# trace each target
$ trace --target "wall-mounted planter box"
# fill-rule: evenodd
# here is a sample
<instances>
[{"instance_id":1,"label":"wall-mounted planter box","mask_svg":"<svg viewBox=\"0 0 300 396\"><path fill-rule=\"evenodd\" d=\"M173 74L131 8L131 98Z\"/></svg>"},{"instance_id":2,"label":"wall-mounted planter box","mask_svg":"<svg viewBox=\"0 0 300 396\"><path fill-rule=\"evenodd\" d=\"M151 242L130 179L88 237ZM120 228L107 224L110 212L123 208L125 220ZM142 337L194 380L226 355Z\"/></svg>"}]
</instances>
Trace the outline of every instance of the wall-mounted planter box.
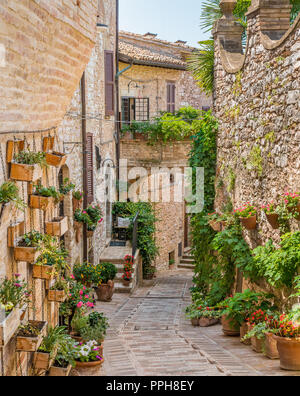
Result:
<instances>
[{"instance_id":1,"label":"wall-mounted planter box","mask_svg":"<svg viewBox=\"0 0 300 396\"><path fill-rule=\"evenodd\" d=\"M36 261L40 253L36 247L22 247L16 246L18 247L14 247L14 258L16 261L32 263Z\"/></svg>"},{"instance_id":2,"label":"wall-mounted planter box","mask_svg":"<svg viewBox=\"0 0 300 396\"><path fill-rule=\"evenodd\" d=\"M30 182L34 182L41 178L43 172L41 167L37 164L32 165L20 164L13 162L12 161L11 166L10 178L14 180Z\"/></svg>"},{"instance_id":3,"label":"wall-mounted planter box","mask_svg":"<svg viewBox=\"0 0 300 396\"><path fill-rule=\"evenodd\" d=\"M54 136L50 136L48 137L44 137L43 140L43 152L47 152L53 150L54 146Z\"/></svg>"},{"instance_id":4,"label":"wall-mounted planter box","mask_svg":"<svg viewBox=\"0 0 300 396\"><path fill-rule=\"evenodd\" d=\"M65 377L69 376L70 372L72 368L72 365L69 365L65 368L55 366L51 366L49 372L48 376L62 376L60 377L67 376Z\"/></svg>"},{"instance_id":5,"label":"wall-mounted planter box","mask_svg":"<svg viewBox=\"0 0 300 396\"><path fill-rule=\"evenodd\" d=\"M54 198L52 197L46 197L35 195L30 195L30 201L29 206L34 209L39 209L45 211L50 207L54 205Z\"/></svg>"},{"instance_id":6,"label":"wall-mounted planter box","mask_svg":"<svg viewBox=\"0 0 300 396\"><path fill-rule=\"evenodd\" d=\"M20 324L22 311L17 307L13 309L13 310L5 319L4 321L0 323L0 345L4 346L5 345L6 345L13 336L18 328Z\"/></svg>"},{"instance_id":7,"label":"wall-mounted planter box","mask_svg":"<svg viewBox=\"0 0 300 396\"><path fill-rule=\"evenodd\" d=\"M53 278L55 274L55 269L53 266L41 265L35 265L37 264L33 265L33 270L32 274L33 278L49 280Z\"/></svg>"},{"instance_id":8,"label":"wall-mounted planter box","mask_svg":"<svg viewBox=\"0 0 300 396\"><path fill-rule=\"evenodd\" d=\"M17 351L32 352L36 352L39 347L41 344L43 338L46 334L47 330L47 322L35 321L29 321L30 324L40 329L40 331L38 335L33 337L28 337L17 335L16 349Z\"/></svg>"},{"instance_id":9,"label":"wall-mounted planter box","mask_svg":"<svg viewBox=\"0 0 300 396\"><path fill-rule=\"evenodd\" d=\"M67 297L67 296L64 290L49 290L48 293L48 300L54 302L59 302L61 303L65 301Z\"/></svg>"},{"instance_id":10,"label":"wall-mounted planter box","mask_svg":"<svg viewBox=\"0 0 300 396\"><path fill-rule=\"evenodd\" d=\"M64 165L66 161L67 157L67 155L63 153L57 152L54 152L50 153L46 153L46 161L48 165L56 167L60 167Z\"/></svg>"},{"instance_id":11,"label":"wall-mounted planter box","mask_svg":"<svg viewBox=\"0 0 300 396\"><path fill-rule=\"evenodd\" d=\"M215 221L211 220L210 222L209 220L209 224L212 229L217 232L223 231L222 230L222 223L219 221Z\"/></svg>"},{"instance_id":12,"label":"wall-mounted planter box","mask_svg":"<svg viewBox=\"0 0 300 396\"><path fill-rule=\"evenodd\" d=\"M279 217L279 215L277 214L266 214L267 219L269 223L272 227L274 229L278 229L280 226L278 221Z\"/></svg>"},{"instance_id":13,"label":"wall-mounted planter box","mask_svg":"<svg viewBox=\"0 0 300 396\"><path fill-rule=\"evenodd\" d=\"M24 150L25 146L25 141L23 140L19 140L11 140L7 141L6 160L7 163L11 163L17 150L18 153L19 152Z\"/></svg>"},{"instance_id":14,"label":"wall-mounted planter box","mask_svg":"<svg viewBox=\"0 0 300 396\"><path fill-rule=\"evenodd\" d=\"M77 212L76 211L76 210L81 209L82 209L82 205L83 199L79 200L73 197L72 200L73 209L73 213Z\"/></svg>"},{"instance_id":15,"label":"wall-mounted planter box","mask_svg":"<svg viewBox=\"0 0 300 396\"><path fill-rule=\"evenodd\" d=\"M245 218L241 217L240 220L243 226L248 230L252 230L256 229L257 221L257 216L255 215L248 218Z\"/></svg>"},{"instance_id":16,"label":"wall-mounted planter box","mask_svg":"<svg viewBox=\"0 0 300 396\"><path fill-rule=\"evenodd\" d=\"M53 236L57 236L60 237L64 235L68 230L68 221L67 217L59 217L61 218L56 218L51 221L52 222L47 222L45 223L46 229L46 234Z\"/></svg>"},{"instance_id":17,"label":"wall-mounted planter box","mask_svg":"<svg viewBox=\"0 0 300 396\"><path fill-rule=\"evenodd\" d=\"M50 354L50 353L39 352L35 352L34 357L34 365L35 369L40 370L49 370L49 369L52 365L55 359L57 353L57 349L52 355L52 358Z\"/></svg>"}]
</instances>

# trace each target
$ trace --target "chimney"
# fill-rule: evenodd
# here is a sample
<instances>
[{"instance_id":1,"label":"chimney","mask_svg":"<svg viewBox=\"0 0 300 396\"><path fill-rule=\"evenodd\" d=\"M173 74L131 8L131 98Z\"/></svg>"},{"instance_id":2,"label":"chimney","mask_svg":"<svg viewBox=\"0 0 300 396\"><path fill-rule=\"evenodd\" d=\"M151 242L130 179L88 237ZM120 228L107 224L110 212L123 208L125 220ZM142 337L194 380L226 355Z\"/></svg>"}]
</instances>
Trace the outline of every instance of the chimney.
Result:
<instances>
[{"instance_id":1,"label":"chimney","mask_svg":"<svg viewBox=\"0 0 300 396\"><path fill-rule=\"evenodd\" d=\"M157 37L157 34L156 34L149 32L143 35L145 36L143 37L148 38L152 38L153 39Z\"/></svg>"},{"instance_id":2,"label":"chimney","mask_svg":"<svg viewBox=\"0 0 300 396\"><path fill-rule=\"evenodd\" d=\"M184 45L188 42L187 41L179 40L178 39L175 43L175 44Z\"/></svg>"}]
</instances>

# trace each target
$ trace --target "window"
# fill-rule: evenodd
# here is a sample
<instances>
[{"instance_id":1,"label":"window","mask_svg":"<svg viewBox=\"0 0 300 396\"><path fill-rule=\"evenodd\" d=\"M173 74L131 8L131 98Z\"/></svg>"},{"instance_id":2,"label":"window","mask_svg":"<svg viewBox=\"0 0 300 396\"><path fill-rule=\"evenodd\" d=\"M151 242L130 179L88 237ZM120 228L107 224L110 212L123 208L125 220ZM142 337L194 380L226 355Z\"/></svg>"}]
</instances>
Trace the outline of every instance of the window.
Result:
<instances>
[{"instance_id":1,"label":"window","mask_svg":"<svg viewBox=\"0 0 300 396\"><path fill-rule=\"evenodd\" d=\"M86 170L86 179L87 187L86 185L87 203L89 204L93 202L94 200L94 167L93 160L94 162L93 150L94 146L93 139L93 135L92 133L88 133L86 139L86 151L87 151L85 168Z\"/></svg>"},{"instance_id":2,"label":"window","mask_svg":"<svg viewBox=\"0 0 300 396\"><path fill-rule=\"evenodd\" d=\"M106 116L110 116L114 115L114 53L111 51L105 51L105 114Z\"/></svg>"},{"instance_id":3,"label":"window","mask_svg":"<svg viewBox=\"0 0 300 396\"><path fill-rule=\"evenodd\" d=\"M135 98L123 97L122 100L122 122L128 124L133 120L138 121L148 121L149 119L149 98Z\"/></svg>"},{"instance_id":4,"label":"window","mask_svg":"<svg viewBox=\"0 0 300 396\"><path fill-rule=\"evenodd\" d=\"M167 82L167 112L171 113L175 113L176 91L176 87L174 82Z\"/></svg>"}]
</instances>

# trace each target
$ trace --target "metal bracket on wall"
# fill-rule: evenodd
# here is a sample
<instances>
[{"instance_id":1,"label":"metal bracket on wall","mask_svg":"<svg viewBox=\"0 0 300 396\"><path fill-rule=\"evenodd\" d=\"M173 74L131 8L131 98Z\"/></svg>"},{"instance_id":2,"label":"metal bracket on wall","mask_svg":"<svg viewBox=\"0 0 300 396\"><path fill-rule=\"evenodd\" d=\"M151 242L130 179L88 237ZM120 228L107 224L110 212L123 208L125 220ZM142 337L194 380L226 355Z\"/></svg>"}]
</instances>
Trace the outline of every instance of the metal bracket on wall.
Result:
<instances>
[{"instance_id":1,"label":"metal bracket on wall","mask_svg":"<svg viewBox=\"0 0 300 396\"><path fill-rule=\"evenodd\" d=\"M82 146L83 146L83 142L63 142L63 148L65 153L68 154L72 154L75 148L75 146L81 145ZM72 150L71 151L67 151L67 146L70 146L68 145L72 145L74 146L70 149L69 147L68 150Z\"/></svg>"}]
</instances>

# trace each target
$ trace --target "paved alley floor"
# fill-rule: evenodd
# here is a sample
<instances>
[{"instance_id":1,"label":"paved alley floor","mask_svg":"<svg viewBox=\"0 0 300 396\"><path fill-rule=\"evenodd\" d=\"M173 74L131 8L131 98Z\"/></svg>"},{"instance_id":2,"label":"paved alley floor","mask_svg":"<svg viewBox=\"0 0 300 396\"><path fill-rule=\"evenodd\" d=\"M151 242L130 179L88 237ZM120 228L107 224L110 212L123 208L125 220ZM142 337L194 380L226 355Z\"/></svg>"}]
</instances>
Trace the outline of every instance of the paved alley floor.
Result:
<instances>
[{"instance_id":1,"label":"paved alley floor","mask_svg":"<svg viewBox=\"0 0 300 396\"><path fill-rule=\"evenodd\" d=\"M250 346L245 346L240 343L239 338L224 336L220 325L207 328L193 327L184 315L184 309L190 302L190 296L189 289L192 285L192 271L179 270L159 274L154 286L140 288L131 296L124 294L115 294L111 303L97 303L97 310L104 313L109 317L110 327L104 343L104 363L101 371L91 375L126 376L142 376L147 375L160 376L164 375L177 376L271 376L294 375L300 376L300 372L293 373L280 370L278 360L270 360L263 356L252 351Z\"/></svg>"}]
</instances>

